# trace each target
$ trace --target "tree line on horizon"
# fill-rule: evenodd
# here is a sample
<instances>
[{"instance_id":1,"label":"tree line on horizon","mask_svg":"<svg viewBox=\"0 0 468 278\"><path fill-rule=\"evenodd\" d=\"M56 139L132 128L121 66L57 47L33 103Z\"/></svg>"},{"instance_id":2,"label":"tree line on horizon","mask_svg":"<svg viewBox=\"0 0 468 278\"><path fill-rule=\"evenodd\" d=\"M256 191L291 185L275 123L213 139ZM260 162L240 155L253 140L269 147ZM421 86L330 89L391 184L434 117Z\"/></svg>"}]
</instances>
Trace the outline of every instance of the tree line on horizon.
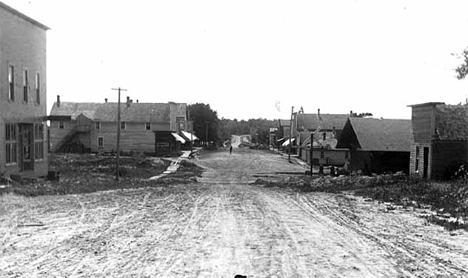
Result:
<instances>
[{"instance_id":1,"label":"tree line on horizon","mask_svg":"<svg viewBox=\"0 0 468 278\"><path fill-rule=\"evenodd\" d=\"M195 135L205 142L214 142L218 144L221 144L231 139L231 135L251 135L252 143L269 144L269 128L277 126L277 121L265 119L253 119L245 120L229 119L223 118L219 119L216 111L211 108L209 104L199 103L188 105L189 120L193 120L193 127Z\"/></svg>"}]
</instances>

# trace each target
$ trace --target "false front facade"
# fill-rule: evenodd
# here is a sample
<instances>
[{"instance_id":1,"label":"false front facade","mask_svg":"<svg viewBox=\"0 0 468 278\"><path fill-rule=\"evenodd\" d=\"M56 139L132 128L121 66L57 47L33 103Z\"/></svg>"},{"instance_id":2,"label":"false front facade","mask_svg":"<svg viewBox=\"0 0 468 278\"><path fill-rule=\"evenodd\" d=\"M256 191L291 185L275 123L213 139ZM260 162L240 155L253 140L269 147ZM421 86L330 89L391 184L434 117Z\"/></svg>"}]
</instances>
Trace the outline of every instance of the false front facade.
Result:
<instances>
[{"instance_id":1,"label":"false front facade","mask_svg":"<svg viewBox=\"0 0 468 278\"><path fill-rule=\"evenodd\" d=\"M48 27L0 2L0 173L7 176L16 175L27 177L46 176L48 169L46 131L46 121L47 117L46 104L46 33Z\"/></svg>"}]
</instances>

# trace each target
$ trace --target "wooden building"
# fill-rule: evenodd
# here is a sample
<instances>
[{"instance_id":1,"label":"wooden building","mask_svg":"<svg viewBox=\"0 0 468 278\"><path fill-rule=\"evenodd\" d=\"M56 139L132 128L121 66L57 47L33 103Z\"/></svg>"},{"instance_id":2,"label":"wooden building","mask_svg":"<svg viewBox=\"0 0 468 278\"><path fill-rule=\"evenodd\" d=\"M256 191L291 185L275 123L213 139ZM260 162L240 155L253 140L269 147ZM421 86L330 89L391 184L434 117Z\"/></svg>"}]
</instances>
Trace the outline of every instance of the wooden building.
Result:
<instances>
[{"instance_id":1,"label":"wooden building","mask_svg":"<svg viewBox=\"0 0 468 278\"><path fill-rule=\"evenodd\" d=\"M22 177L30 177L45 176L48 171L46 128L47 113L46 106L46 32L49 28L33 19L10 7L0 2L0 174L7 176L18 175Z\"/></svg>"},{"instance_id":2,"label":"wooden building","mask_svg":"<svg viewBox=\"0 0 468 278\"><path fill-rule=\"evenodd\" d=\"M117 139L118 111L117 103L106 102L102 103L87 103L61 102L58 95L57 100L54 104L49 115L50 123L50 145L51 151L62 151L66 152L73 151L116 152ZM187 127L186 109L187 105L183 103L135 103L127 96L127 101L121 104L121 117L120 132L121 136L120 147L121 152L140 152L153 153L159 155L182 149L181 145L186 143L186 139L180 135L181 131L186 131Z\"/></svg>"},{"instance_id":3,"label":"wooden building","mask_svg":"<svg viewBox=\"0 0 468 278\"><path fill-rule=\"evenodd\" d=\"M346 148L350 150L349 161L349 170L362 170L365 174L403 171L407 174L409 170L411 138L411 120L389 119L359 118L349 118L346 123L340 136L337 143L337 148Z\"/></svg>"},{"instance_id":4,"label":"wooden building","mask_svg":"<svg viewBox=\"0 0 468 278\"><path fill-rule=\"evenodd\" d=\"M290 130L291 120L281 119L279 119L278 122L278 128L277 135L278 139L276 141L278 146L281 146L285 141L287 139L290 137Z\"/></svg>"},{"instance_id":5,"label":"wooden building","mask_svg":"<svg viewBox=\"0 0 468 278\"><path fill-rule=\"evenodd\" d=\"M431 102L422 104L410 105L412 112L412 125L411 144L410 167L410 173L416 175L429 179L447 179L454 175L461 165L466 165L468 158L468 128L467 105L447 105L441 102Z\"/></svg>"},{"instance_id":6,"label":"wooden building","mask_svg":"<svg viewBox=\"0 0 468 278\"><path fill-rule=\"evenodd\" d=\"M314 165L330 165L341 166L345 164L346 158L349 152L347 149L337 149L336 144L337 146L338 139L349 116L348 114L321 114L319 109L317 114L310 114L298 113L294 126L298 148L298 154L300 158L310 164L310 142L311 134L313 134L313 146L314 150L313 157L313 161Z\"/></svg>"}]
</instances>

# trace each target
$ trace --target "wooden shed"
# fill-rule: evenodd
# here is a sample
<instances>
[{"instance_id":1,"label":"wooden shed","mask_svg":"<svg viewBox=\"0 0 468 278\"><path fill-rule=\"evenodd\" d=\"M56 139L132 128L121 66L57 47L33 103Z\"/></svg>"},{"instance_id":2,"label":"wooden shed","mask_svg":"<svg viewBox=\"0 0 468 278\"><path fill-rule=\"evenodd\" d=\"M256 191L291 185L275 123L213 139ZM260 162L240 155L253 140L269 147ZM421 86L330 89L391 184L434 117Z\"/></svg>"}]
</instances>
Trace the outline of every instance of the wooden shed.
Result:
<instances>
[{"instance_id":1,"label":"wooden shed","mask_svg":"<svg viewBox=\"0 0 468 278\"><path fill-rule=\"evenodd\" d=\"M441 102L430 102L413 105L409 105L412 109L412 127L411 144L410 167L410 174L417 175L429 179L448 179L452 177L461 165L466 165L468 157L468 128L467 105L447 105Z\"/></svg>"},{"instance_id":2,"label":"wooden shed","mask_svg":"<svg viewBox=\"0 0 468 278\"><path fill-rule=\"evenodd\" d=\"M409 170L410 147L411 145L410 135L411 131L411 120L393 119L357 118L349 118L337 143L337 148L346 148L350 150L349 163L350 170L362 170L365 174L403 171L408 174Z\"/></svg>"}]
</instances>

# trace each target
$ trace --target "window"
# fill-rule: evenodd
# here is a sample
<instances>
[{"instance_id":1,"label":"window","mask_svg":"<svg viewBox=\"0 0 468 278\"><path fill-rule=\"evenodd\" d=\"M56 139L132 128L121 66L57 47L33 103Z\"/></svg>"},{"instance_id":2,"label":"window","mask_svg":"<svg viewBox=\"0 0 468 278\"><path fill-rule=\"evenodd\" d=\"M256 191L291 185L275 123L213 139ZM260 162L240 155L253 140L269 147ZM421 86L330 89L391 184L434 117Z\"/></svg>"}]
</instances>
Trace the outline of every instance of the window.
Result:
<instances>
[{"instance_id":1,"label":"window","mask_svg":"<svg viewBox=\"0 0 468 278\"><path fill-rule=\"evenodd\" d=\"M417 172L419 167L419 162L420 150L419 146L416 146L415 159L415 172Z\"/></svg>"},{"instance_id":2,"label":"window","mask_svg":"<svg viewBox=\"0 0 468 278\"><path fill-rule=\"evenodd\" d=\"M101 123L99 122L95 122L95 128L96 130L100 130L101 128Z\"/></svg>"},{"instance_id":3,"label":"window","mask_svg":"<svg viewBox=\"0 0 468 278\"><path fill-rule=\"evenodd\" d=\"M36 100L36 104L40 104L40 77L39 73L36 73L35 78L35 90Z\"/></svg>"},{"instance_id":4,"label":"window","mask_svg":"<svg viewBox=\"0 0 468 278\"><path fill-rule=\"evenodd\" d=\"M150 129L151 131L151 124L150 123L146 123L145 126L145 130L149 131Z\"/></svg>"},{"instance_id":5,"label":"window","mask_svg":"<svg viewBox=\"0 0 468 278\"><path fill-rule=\"evenodd\" d=\"M322 150L320 153L320 158L323 159L325 158L324 152Z\"/></svg>"},{"instance_id":6,"label":"window","mask_svg":"<svg viewBox=\"0 0 468 278\"><path fill-rule=\"evenodd\" d=\"M16 124L6 124L5 127L5 131L6 151L6 163L9 164L16 163L17 161L17 131Z\"/></svg>"},{"instance_id":7,"label":"window","mask_svg":"<svg viewBox=\"0 0 468 278\"><path fill-rule=\"evenodd\" d=\"M323 140L326 140L326 134L327 133L323 132Z\"/></svg>"},{"instance_id":8,"label":"window","mask_svg":"<svg viewBox=\"0 0 468 278\"><path fill-rule=\"evenodd\" d=\"M39 123L34 125L34 138L35 156L35 160L45 159L44 158L44 125L43 123Z\"/></svg>"},{"instance_id":9,"label":"window","mask_svg":"<svg viewBox=\"0 0 468 278\"><path fill-rule=\"evenodd\" d=\"M64 129L64 121L60 121L59 124L59 129Z\"/></svg>"},{"instance_id":10,"label":"window","mask_svg":"<svg viewBox=\"0 0 468 278\"><path fill-rule=\"evenodd\" d=\"M349 153L347 150L345 153L345 159L349 159Z\"/></svg>"},{"instance_id":11,"label":"window","mask_svg":"<svg viewBox=\"0 0 468 278\"><path fill-rule=\"evenodd\" d=\"M98 137L98 146L99 148L103 148L104 140L103 142L103 137Z\"/></svg>"},{"instance_id":12,"label":"window","mask_svg":"<svg viewBox=\"0 0 468 278\"><path fill-rule=\"evenodd\" d=\"M185 130L185 117L176 117L177 129L178 131Z\"/></svg>"},{"instance_id":13,"label":"window","mask_svg":"<svg viewBox=\"0 0 468 278\"><path fill-rule=\"evenodd\" d=\"M126 128L126 122L121 122L120 126L122 130L125 130Z\"/></svg>"},{"instance_id":14,"label":"window","mask_svg":"<svg viewBox=\"0 0 468 278\"><path fill-rule=\"evenodd\" d=\"M29 84L28 75L28 71L26 70L24 70L23 75L23 100L26 104L28 101L28 90Z\"/></svg>"},{"instance_id":15,"label":"window","mask_svg":"<svg viewBox=\"0 0 468 278\"><path fill-rule=\"evenodd\" d=\"M10 65L8 67L8 74L9 92L8 99L11 101L15 100L14 99L14 66Z\"/></svg>"}]
</instances>

